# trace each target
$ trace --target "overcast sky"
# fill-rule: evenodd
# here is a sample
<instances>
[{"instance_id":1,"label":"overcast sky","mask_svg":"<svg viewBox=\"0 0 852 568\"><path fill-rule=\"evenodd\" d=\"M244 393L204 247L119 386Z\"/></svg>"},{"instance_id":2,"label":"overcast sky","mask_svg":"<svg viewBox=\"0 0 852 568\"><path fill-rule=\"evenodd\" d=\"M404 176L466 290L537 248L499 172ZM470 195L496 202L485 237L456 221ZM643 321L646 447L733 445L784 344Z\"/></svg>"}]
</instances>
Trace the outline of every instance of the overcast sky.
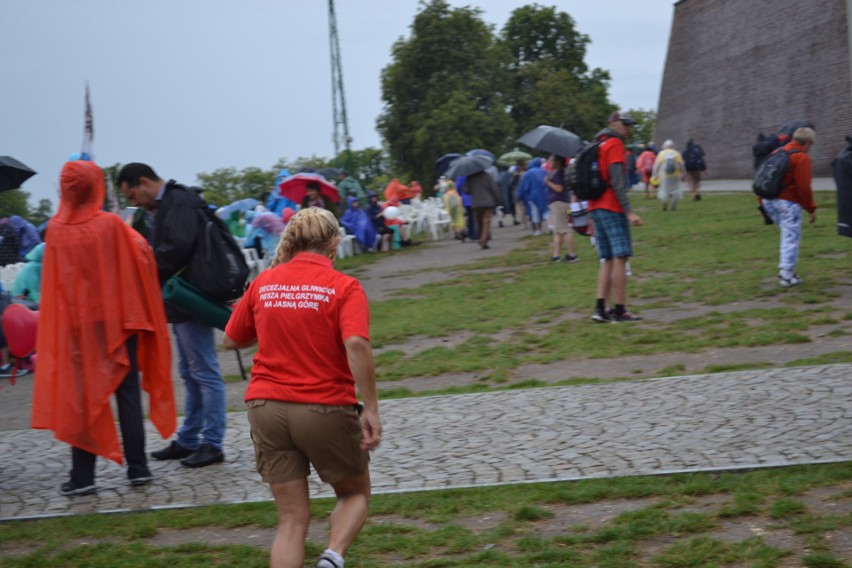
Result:
<instances>
[{"instance_id":1,"label":"overcast sky","mask_svg":"<svg viewBox=\"0 0 852 568\"><path fill-rule=\"evenodd\" d=\"M41 198L56 199L58 172L70 153L80 150L83 136L83 100L86 80L90 85L95 127L94 155L101 166L138 161L147 162L163 177L194 184L196 174L224 167L270 167L280 158L333 155L328 13L326 0L124 0L117 2L110 0L4 0L0 29L0 53L4 54L4 79L0 94L0 155L12 155L40 173L24 184L33 205ZM579 31L591 37L586 64L611 71L610 100L624 108L656 109L673 13L673 1L611 0L604 2L567 0L539 3L570 13ZM335 0L352 149L381 146L374 124L382 108L379 79L381 70L390 62L390 49L397 37L408 36L419 0ZM532 3L519 0L450 0L450 5L481 7L484 20L500 29L515 8Z\"/></svg>"}]
</instances>

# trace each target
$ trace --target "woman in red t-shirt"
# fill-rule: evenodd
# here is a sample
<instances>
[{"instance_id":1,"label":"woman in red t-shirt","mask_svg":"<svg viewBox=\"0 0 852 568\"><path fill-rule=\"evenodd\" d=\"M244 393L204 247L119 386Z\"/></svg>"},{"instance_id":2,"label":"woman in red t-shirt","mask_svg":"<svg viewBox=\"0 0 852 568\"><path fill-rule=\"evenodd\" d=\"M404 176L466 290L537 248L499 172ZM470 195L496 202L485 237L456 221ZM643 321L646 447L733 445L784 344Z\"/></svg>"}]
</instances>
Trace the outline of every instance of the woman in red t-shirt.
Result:
<instances>
[{"instance_id":1,"label":"woman in red t-shirt","mask_svg":"<svg viewBox=\"0 0 852 568\"><path fill-rule=\"evenodd\" d=\"M316 566L343 566L342 558L366 520L370 496L369 451L380 444L382 429L378 408L373 357L369 340L369 313L366 295L357 280L334 270L332 266L339 240L338 222L330 211L314 207L301 210L288 221L270 268L257 276L237 305L225 330L224 347L231 349L258 344L246 397L257 468L264 482L269 483L278 509L279 524L272 550L271 566L303 566L304 544L310 519L308 482L309 462L322 480L333 485L338 502L331 516L329 544ZM363 401L362 408L356 397L356 385Z\"/></svg>"}]
</instances>

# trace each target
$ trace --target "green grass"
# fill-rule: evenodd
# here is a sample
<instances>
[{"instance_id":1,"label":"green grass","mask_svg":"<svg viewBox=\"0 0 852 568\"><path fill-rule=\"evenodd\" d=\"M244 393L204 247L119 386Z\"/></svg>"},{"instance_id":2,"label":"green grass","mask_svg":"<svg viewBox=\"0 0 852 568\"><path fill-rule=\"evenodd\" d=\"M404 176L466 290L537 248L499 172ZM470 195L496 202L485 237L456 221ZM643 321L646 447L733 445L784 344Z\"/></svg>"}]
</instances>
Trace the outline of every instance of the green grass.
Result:
<instances>
[{"instance_id":1,"label":"green grass","mask_svg":"<svg viewBox=\"0 0 852 568\"><path fill-rule=\"evenodd\" d=\"M849 566L831 554L825 535L852 526L852 515L822 514L807 511L798 496L819 487L848 487L852 481L852 462L838 464L802 466L741 472L684 474L381 495L373 496L370 518L347 556L347 567L576 566L580 568L604 567L777 566L782 559L796 559L791 565L838 567ZM277 522L273 503L253 504L72 517L5 523L0 530L0 556L4 567L101 567L266 566L268 553L264 548L245 544L216 546L199 542L159 547L147 541L162 531L201 528L224 530L239 527L273 528ZM788 530L808 539L809 551L769 544L762 538L721 539L713 532L723 523L739 522L769 530ZM585 524L578 512L591 504L601 511L631 503L631 508L612 516L602 512ZM320 498L311 502L313 518L327 519L334 501ZM722 506L698 511L688 509L699 500L714 497ZM308 547L308 558L316 558L323 544L311 541ZM849 499L848 492L840 491L837 498ZM648 552L656 542L656 552Z\"/></svg>"},{"instance_id":2,"label":"green grass","mask_svg":"<svg viewBox=\"0 0 852 568\"><path fill-rule=\"evenodd\" d=\"M545 241L527 237L521 249L479 260L450 270L446 278L371 304L373 347L390 347L377 356L378 379L392 390L391 382L412 377L460 373L500 376L493 386L512 381L513 371L523 365L565 362L566 371L574 360L671 353L699 353L713 349L810 343L807 331L828 326L827 336L838 337L852 333L852 314L831 307L839 285L852 280L852 266L847 262L848 242L837 236L830 221L835 209L834 193L820 192L817 196L823 222L805 228L798 271L807 279L802 287L786 290L776 286L778 229L764 226L755 212L752 194L714 195L700 203L688 202L678 214L664 213L640 199L636 202L647 225L634 230L636 256L632 261L634 276L629 280L628 297L630 308L641 313L657 309L684 308L683 317L670 321L650 315L642 324L626 326L594 326L589 322L598 265L585 239L578 239L584 261L567 267L551 267ZM411 353L405 344L412 335L448 339L445 345ZM706 368L708 372L770 367L766 361ZM817 361L846 362L852 360L852 353L846 352ZM405 265L404 271L415 271L417 266Z\"/></svg>"}]
</instances>

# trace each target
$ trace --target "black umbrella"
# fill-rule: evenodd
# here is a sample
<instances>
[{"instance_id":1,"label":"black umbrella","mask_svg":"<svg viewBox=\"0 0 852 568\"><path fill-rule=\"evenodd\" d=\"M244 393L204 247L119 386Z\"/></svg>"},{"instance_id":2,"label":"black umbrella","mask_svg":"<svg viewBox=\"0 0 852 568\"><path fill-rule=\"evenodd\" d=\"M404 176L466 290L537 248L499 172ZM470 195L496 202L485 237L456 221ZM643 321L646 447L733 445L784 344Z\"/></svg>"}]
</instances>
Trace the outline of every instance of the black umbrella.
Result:
<instances>
[{"instance_id":1,"label":"black umbrella","mask_svg":"<svg viewBox=\"0 0 852 568\"><path fill-rule=\"evenodd\" d=\"M471 175L485 170L493 165L493 161L489 157L478 155L472 156L463 156L456 159L452 162L447 170L445 175L452 178Z\"/></svg>"},{"instance_id":2,"label":"black umbrella","mask_svg":"<svg viewBox=\"0 0 852 568\"><path fill-rule=\"evenodd\" d=\"M449 153L440 157L436 162L436 167L439 175L443 175L452 162L462 155L458 153Z\"/></svg>"},{"instance_id":3,"label":"black umbrella","mask_svg":"<svg viewBox=\"0 0 852 568\"><path fill-rule=\"evenodd\" d=\"M0 156L0 192L19 188L25 181L37 173L19 161L9 156Z\"/></svg>"},{"instance_id":4,"label":"black umbrella","mask_svg":"<svg viewBox=\"0 0 852 568\"><path fill-rule=\"evenodd\" d=\"M325 167L320 169L316 172L322 176L329 181L334 181L340 176L343 171L342 169L333 167Z\"/></svg>"},{"instance_id":5,"label":"black umbrella","mask_svg":"<svg viewBox=\"0 0 852 568\"><path fill-rule=\"evenodd\" d=\"M567 158L573 157L583 146L582 139L577 135L569 131L556 127L542 125L526 133L517 140L518 142L535 149Z\"/></svg>"},{"instance_id":6,"label":"black umbrella","mask_svg":"<svg viewBox=\"0 0 852 568\"><path fill-rule=\"evenodd\" d=\"M810 121L802 119L788 121L779 127L778 134L784 134L792 136L795 131L799 128L814 128L814 124Z\"/></svg>"}]
</instances>

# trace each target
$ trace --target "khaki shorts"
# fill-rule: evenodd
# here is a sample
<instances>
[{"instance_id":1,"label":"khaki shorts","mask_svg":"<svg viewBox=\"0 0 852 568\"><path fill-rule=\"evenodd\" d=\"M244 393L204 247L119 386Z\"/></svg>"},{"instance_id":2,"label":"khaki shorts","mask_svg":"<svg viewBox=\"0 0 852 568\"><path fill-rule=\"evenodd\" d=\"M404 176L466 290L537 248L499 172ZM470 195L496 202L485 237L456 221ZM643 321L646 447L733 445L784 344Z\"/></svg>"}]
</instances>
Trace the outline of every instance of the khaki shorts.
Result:
<instances>
[{"instance_id":1,"label":"khaki shorts","mask_svg":"<svg viewBox=\"0 0 852 568\"><path fill-rule=\"evenodd\" d=\"M331 406L315 404L301 404L259 399L247 401L249 420L256 458L256 467L264 482L271 484L283 483L307 477L310 463L323 481L332 484L364 473L368 470L369 452L360 448L362 433L358 412L353 405Z\"/></svg>"},{"instance_id":2,"label":"khaki shorts","mask_svg":"<svg viewBox=\"0 0 852 568\"><path fill-rule=\"evenodd\" d=\"M570 209L570 203L562 201L556 201L549 204L550 212L551 214L550 221L553 227L555 233L562 234L569 232L571 229L568 219L568 213Z\"/></svg>"}]
</instances>

